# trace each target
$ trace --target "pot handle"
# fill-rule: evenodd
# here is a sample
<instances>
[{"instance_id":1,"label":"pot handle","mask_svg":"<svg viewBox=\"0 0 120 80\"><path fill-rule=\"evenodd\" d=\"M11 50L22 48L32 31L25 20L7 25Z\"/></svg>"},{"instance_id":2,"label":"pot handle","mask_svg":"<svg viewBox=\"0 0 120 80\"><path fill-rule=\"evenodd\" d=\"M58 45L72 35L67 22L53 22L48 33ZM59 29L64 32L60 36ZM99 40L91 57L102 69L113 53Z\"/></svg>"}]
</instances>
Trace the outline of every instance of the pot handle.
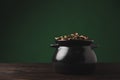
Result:
<instances>
[{"instance_id":1,"label":"pot handle","mask_svg":"<svg viewBox=\"0 0 120 80\"><path fill-rule=\"evenodd\" d=\"M95 44L92 44L90 45L92 49L99 47Z\"/></svg>"},{"instance_id":2,"label":"pot handle","mask_svg":"<svg viewBox=\"0 0 120 80\"><path fill-rule=\"evenodd\" d=\"M50 44L51 47L54 47L56 48L60 45L58 44Z\"/></svg>"}]
</instances>

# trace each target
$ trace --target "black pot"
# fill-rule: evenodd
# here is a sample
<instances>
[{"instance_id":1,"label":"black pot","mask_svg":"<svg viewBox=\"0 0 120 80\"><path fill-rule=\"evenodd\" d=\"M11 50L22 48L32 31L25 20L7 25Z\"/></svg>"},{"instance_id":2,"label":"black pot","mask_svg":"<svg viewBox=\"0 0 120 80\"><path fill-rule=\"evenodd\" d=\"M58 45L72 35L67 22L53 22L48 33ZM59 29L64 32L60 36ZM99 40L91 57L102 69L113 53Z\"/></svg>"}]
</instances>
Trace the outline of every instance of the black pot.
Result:
<instances>
[{"instance_id":1,"label":"black pot","mask_svg":"<svg viewBox=\"0 0 120 80\"><path fill-rule=\"evenodd\" d=\"M97 62L97 58L93 49L93 48L97 47L93 44L93 40L70 40L68 41L54 41L56 42L55 44L51 44L51 48L52 47L56 48L55 53L53 56L53 61L52 59L53 66L56 72L60 73L69 74L89 74L94 72L95 70L95 65Z\"/></svg>"}]
</instances>

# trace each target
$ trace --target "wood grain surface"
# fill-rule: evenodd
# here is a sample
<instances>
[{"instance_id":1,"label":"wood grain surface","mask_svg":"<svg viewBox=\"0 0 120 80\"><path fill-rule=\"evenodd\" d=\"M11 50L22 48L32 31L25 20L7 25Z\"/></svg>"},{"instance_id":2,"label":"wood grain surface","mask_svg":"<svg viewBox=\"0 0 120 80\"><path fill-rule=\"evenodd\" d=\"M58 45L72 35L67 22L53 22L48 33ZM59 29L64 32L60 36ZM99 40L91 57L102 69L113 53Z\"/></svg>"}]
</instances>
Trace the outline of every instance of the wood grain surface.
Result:
<instances>
[{"instance_id":1,"label":"wood grain surface","mask_svg":"<svg viewBox=\"0 0 120 80\"><path fill-rule=\"evenodd\" d=\"M34 64L28 63L0 63L0 80L120 80L120 63L97 63L96 70L94 74L86 75L69 75L59 74L54 71L54 68L53 68L51 63L32 63Z\"/></svg>"}]
</instances>

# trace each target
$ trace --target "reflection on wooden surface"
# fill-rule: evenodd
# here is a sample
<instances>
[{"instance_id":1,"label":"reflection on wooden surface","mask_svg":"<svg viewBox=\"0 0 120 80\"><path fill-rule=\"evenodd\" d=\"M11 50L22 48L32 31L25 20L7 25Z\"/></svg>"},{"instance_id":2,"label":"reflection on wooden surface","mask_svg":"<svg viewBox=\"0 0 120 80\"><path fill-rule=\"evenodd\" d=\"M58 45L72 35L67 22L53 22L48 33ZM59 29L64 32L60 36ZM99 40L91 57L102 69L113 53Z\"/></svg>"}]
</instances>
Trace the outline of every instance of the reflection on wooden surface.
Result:
<instances>
[{"instance_id":1,"label":"reflection on wooden surface","mask_svg":"<svg viewBox=\"0 0 120 80\"><path fill-rule=\"evenodd\" d=\"M97 64L95 73L90 75L69 75L59 74L55 72L54 71L53 66L52 68L52 64L48 63L40 63L36 64L38 63L31 64L27 63L22 64L16 63L18 64L13 63L15 64L9 63L1 63L0 66L0 80L109 80L107 79L112 80L120 80L120 64L118 63L99 63Z\"/></svg>"}]
</instances>

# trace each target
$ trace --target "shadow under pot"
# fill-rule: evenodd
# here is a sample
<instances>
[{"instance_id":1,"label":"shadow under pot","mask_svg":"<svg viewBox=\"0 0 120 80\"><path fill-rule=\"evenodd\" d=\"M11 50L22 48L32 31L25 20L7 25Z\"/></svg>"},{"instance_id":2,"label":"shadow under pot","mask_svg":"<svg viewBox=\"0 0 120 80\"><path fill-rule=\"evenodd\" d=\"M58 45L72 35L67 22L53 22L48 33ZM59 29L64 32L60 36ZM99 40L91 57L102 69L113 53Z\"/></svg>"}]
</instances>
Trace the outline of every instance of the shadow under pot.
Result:
<instances>
[{"instance_id":1,"label":"shadow under pot","mask_svg":"<svg viewBox=\"0 0 120 80\"><path fill-rule=\"evenodd\" d=\"M96 67L97 59L96 55L93 49L94 47L95 49L96 45L94 45L92 40L85 40L87 41L79 40L71 40L67 41L56 41L56 43L55 44L51 44L50 46L55 48L56 49L54 54L53 57L52 62L54 69L57 73L70 74L90 74L94 72Z\"/></svg>"}]
</instances>

